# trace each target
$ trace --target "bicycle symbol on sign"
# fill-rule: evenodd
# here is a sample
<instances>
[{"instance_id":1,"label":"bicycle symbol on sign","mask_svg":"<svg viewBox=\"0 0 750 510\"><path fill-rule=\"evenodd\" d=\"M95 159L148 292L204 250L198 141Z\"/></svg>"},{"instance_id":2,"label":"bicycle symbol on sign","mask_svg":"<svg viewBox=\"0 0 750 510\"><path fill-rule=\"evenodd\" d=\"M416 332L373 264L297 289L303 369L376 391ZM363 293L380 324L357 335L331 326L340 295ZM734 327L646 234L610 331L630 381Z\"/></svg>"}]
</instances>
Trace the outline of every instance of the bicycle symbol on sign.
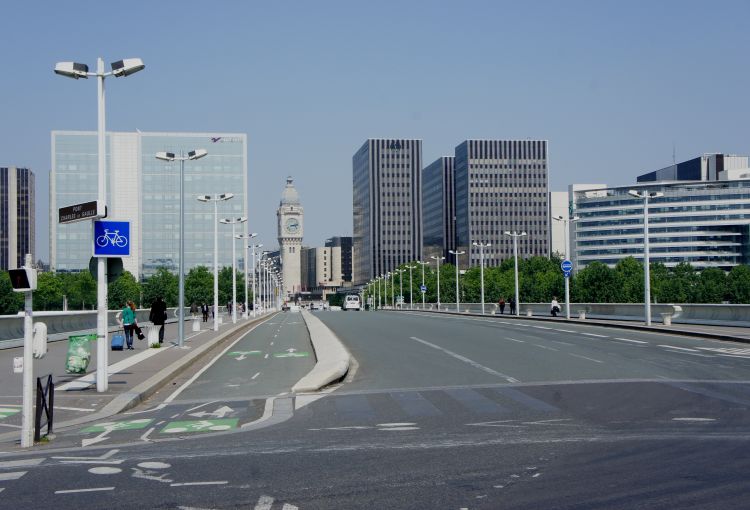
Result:
<instances>
[{"instance_id":1,"label":"bicycle symbol on sign","mask_svg":"<svg viewBox=\"0 0 750 510\"><path fill-rule=\"evenodd\" d=\"M105 247L109 245L115 246L120 248L124 248L128 244L128 240L126 237L119 235L119 230L110 231L105 229L103 234L96 238L96 242L97 246L101 247Z\"/></svg>"}]
</instances>

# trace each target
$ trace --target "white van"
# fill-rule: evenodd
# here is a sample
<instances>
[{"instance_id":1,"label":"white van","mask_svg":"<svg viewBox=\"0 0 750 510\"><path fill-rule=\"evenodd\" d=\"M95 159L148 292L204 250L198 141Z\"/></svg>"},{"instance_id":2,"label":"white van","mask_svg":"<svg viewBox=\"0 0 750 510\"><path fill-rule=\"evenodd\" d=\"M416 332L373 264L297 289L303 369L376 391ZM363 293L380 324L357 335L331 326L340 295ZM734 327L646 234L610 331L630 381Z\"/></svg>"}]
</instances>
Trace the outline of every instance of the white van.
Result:
<instances>
[{"instance_id":1,"label":"white van","mask_svg":"<svg viewBox=\"0 0 750 510\"><path fill-rule=\"evenodd\" d=\"M359 295L353 294L346 295L343 303L342 310L346 311L347 310L354 310L361 311L361 303Z\"/></svg>"}]
</instances>

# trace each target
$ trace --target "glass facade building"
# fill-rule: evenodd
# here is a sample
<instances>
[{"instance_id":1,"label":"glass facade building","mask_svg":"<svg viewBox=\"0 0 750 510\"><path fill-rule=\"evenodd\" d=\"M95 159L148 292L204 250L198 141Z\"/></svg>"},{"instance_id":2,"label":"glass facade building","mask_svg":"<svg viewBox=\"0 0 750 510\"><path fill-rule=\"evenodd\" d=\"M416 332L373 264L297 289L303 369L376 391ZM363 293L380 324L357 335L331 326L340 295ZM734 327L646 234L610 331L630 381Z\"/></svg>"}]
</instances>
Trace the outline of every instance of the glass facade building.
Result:
<instances>
[{"instance_id":1,"label":"glass facade building","mask_svg":"<svg viewBox=\"0 0 750 510\"><path fill-rule=\"evenodd\" d=\"M613 266L623 258L631 256L642 261L644 248L643 201L627 194L630 189L664 193L664 197L649 199L649 241L650 261L663 263L670 268L684 261L698 268L716 267L727 270L736 265L750 263L750 180L707 182L667 182L655 184L572 192L576 216L580 218L573 231L574 261L576 269L581 269L595 260Z\"/></svg>"},{"instance_id":2,"label":"glass facade building","mask_svg":"<svg viewBox=\"0 0 750 510\"><path fill-rule=\"evenodd\" d=\"M424 228L423 247L425 258L436 256L444 256L448 262L454 263L454 256L449 254L449 250L455 250L455 224L456 220L454 182L454 157L446 156L438 159L423 169L422 174L423 230Z\"/></svg>"},{"instance_id":3,"label":"glass facade building","mask_svg":"<svg viewBox=\"0 0 750 510\"><path fill-rule=\"evenodd\" d=\"M200 265L213 267L214 208L212 203L197 202L197 195L233 193L234 199L219 203L219 218L247 216L247 142L245 134L208 133L123 133L109 132L106 137L107 191L108 219L131 221L131 255L123 260L125 269L133 273L137 278L148 277L161 267L177 273L179 261L179 193L180 161L168 162L155 159L155 153L165 151L180 155L196 149L207 149L207 157L184 163L185 270ZM52 169L50 177L50 255L52 271L79 271L87 268L92 252L91 221L61 225L57 223L57 208L97 199L97 136L95 132L53 131L52 136ZM231 225L219 224L219 266L231 266ZM244 258L238 256L238 267L242 269Z\"/></svg>"},{"instance_id":4,"label":"glass facade building","mask_svg":"<svg viewBox=\"0 0 750 510\"><path fill-rule=\"evenodd\" d=\"M484 249L485 265L497 266L504 260L513 257L513 238L503 235L504 231L525 231L528 235L518 240L518 257L549 256L548 142L544 140L467 140L456 147L454 166L456 202L456 240L457 248L470 254L470 265L475 266L480 264L480 248L473 246L474 242L491 243L490 247Z\"/></svg>"},{"instance_id":5,"label":"glass facade building","mask_svg":"<svg viewBox=\"0 0 750 510\"><path fill-rule=\"evenodd\" d=\"M31 254L33 263L36 261L35 244L35 177L33 172L28 168L0 167L0 270L13 269L22 266L25 262L25 254Z\"/></svg>"},{"instance_id":6,"label":"glass facade building","mask_svg":"<svg viewBox=\"0 0 750 510\"><path fill-rule=\"evenodd\" d=\"M364 284L374 277L393 270L399 265L422 258L422 223L421 216L422 206L421 189L422 141L415 139L368 139L353 156L353 278L355 285Z\"/></svg>"}]
</instances>

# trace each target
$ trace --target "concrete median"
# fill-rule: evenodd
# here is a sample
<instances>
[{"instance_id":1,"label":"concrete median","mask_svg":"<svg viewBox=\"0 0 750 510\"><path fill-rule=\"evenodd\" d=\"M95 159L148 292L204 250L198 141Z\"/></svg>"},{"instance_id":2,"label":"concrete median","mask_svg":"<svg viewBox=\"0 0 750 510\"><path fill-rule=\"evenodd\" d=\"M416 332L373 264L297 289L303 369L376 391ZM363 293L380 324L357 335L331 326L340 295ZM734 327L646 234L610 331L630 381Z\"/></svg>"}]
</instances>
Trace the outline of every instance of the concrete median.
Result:
<instances>
[{"instance_id":1,"label":"concrete median","mask_svg":"<svg viewBox=\"0 0 750 510\"><path fill-rule=\"evenodd\" d=\"M291 390L297 393L318 391L325 386L344 377L349 369L351 358L350 353L334 333L319 319L307 311L301 311L302 315L307 326L317 361L315 367L294 386Z\"/></svg>"}]
</instances>

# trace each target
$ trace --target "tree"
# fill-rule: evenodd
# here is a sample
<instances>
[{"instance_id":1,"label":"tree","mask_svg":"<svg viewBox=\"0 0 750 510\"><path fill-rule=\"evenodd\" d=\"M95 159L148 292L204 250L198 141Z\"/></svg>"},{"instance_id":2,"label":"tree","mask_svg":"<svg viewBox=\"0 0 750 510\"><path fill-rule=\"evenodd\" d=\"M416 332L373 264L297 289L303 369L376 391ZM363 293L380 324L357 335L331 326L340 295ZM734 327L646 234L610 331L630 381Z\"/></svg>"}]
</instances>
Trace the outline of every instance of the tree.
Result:
<instances>
[{"instance_id":1,"label":"tree","mask_svg":"<svg viewBox=\"0 0 750 510\"><path fill-rule=\"evenodd\" d=\"M730 302L738 304L746 304L750 303L750 268L746 265L739 265L732 268L727 278L728 297Z\"/></svg>"},{"instance_id":2,"label":"tree","mask_svg":"<svg viewBox=\"0 0 750 510\"><path fill-rule=\"evenodd\" d=\"M661 303L686 303L695 302L695 294L698 281L698 275L690 264L684 262L679 264L670 270L669 276L660 286Z\"/></svg>"},{"instance_id":3,"label":"tree","mask_svg":"<svg viewBox=\"0 0 750 510\"><path fill-rule=\"evenodd\" d=\"M3 271L0 275L0 314L5 315L15 315L24 308L24 297L23 293L15 292L12 287L10 278L7 271Z\"/></svg>"},{"instance_id":4,"label":"tree","mask_svg":"<svg viewBox=\"0 0 750 510\"><path fill-rule=\"evenodd\" d=\"M161 296L169 307L177 306L179 282L178 276L170 272L165 268L159 268L153 275L144 282L143 287L143 307L149 307L155 301L157 297ZM191 301L187 300L188 304Z\"/></svg>"},{"instance_id":5,"label":"tree","mask_svg":"<svg viewBox=\"0 0 750 510\"><path fill-rule=\"evenodd\" d=\"M113 283L108 286L108 307L111 309L118 309L124 307L127 301L138 302L140 298L141 286L130 272L124 271Z\"/></svg>"},{"instance_id":6,"label":"tree","mask_svg":"<svg viewBox=\"0 0 750 510\"><path fill-rule=\"evenodd\" d=\"M724 301L727 293L727 278L725 273L721 269L715 268L707 268L701 272L695 295L695 302L702 303L720 303Z\"/></svg>"},{"instance_id":7,"label":"tree","mask_svg":"<svg viewBox=\"0 0 750 510\"><path fill-rule=\"evenodd\" d=\"M232 300L232 267L227 266L220 269L218 277L219 284L219 301L220 305L224 305ZM236 270L236 278L237 284L236 289L237 302L244 302L244 282L243 280L244 274Z\"/></svg>"},{"instance_id":8,"label":"tree","mask_svg":"<svg viewBox=\"0 0 750 510\"><path fill-rule=\"evenodd\" d=\"M62 280L54 273L48 272L38 273L37 282L37 289L33 293L33 304L34 310L62 310L63 304L63 287Z\"/></svg>"},{"instance_id":9,"label":"tree","mask_svg":"<svg viewBox=\"0 0 750 510\"><path fill-rule=\"evenodd\" d=\"M187 303L202 303L213 304L213 274L206 266L196 266L191 269L185 278L185 299Z\"/></svg>"},{"instance_id":10,"label":"tree","mask_svg":"<svg viewBox=\"0 0 750 510\"><path fill-rule=\"evenodd\" d=\"M615 267L615 271L618 273L621 287L619 288L620 297L618 301L624 303L642 303L644 298L644 272L642 264L632 257L627 257L620 260Z\"/></svg>"},{"instance_id":11,"label":"tree","mask_svg":"<svg viewBox=\"0 0 750 510\"><path fill-rule=\"evenodd\" d=\"M97 282L88 271L83 271L78 273L57 273L60 279L63 287L63 292L67 297L69 309L75 310L92 309L96 307L97 295Z\"/></svg>"},{"instance_id":12,"label":"tree","mask_svg":"<svg viewBox=\"0 0 750 510\"><path fill-rule=\"evenodd\" d=\"M596 261L587 266L577 274L571 283L572 301L576 302L593 303L610 303L618 301L620 284L618 274L603 263Z\"/></svg>"}]
</instances>

